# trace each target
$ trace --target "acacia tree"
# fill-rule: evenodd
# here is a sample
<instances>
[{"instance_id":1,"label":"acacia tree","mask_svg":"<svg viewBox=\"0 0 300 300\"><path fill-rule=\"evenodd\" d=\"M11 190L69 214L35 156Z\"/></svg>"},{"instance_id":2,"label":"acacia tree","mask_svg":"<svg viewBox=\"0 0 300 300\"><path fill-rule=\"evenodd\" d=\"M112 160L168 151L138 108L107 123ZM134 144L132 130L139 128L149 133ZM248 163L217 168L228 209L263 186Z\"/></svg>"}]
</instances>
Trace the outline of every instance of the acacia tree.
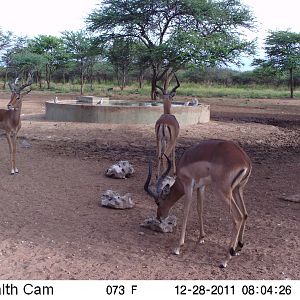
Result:
<instances>
[{"instance_id":1,"label":"acacia tree","mask_svg":"<svg viewBox=\"0 0 300 300\"><path fill-rule=\"evenodd\" d=\"M61 39L57 37L49 35L40 35L29 42L29 50L33 53L38 54L44 56L44 60L46 61L45 66L45 76L47 84L47 88L50 89L51 77L55 69L59 66L61 59L64 55L63 43Z\"/></svg>"},{"instance_id":2,"label":"acacia tree","mask_svg":"<svg viewBox=\"0 0 300 300\"><path fill-rule=\"evenodd\" d=\"M266 54L266 59L258 59L254 61L254 65L259 65L266 69L272 69L276 71L284 72L288 71L289 75L290 97L293 98L294 86L294 71L300 68L300 33L296 33L288 31L274 31L269 33L265 40L265 45L264 49Z\"/></svg>"},{"instance_id":3,"label":"acacia tree","mask_svg":"<svg viewBox=\"0 0 300 300\"><path fill-rule=\"evenodd\" d=\"M203 65L215 65L221 62L236 62L239 54L243 52L250 53L253 49L253 43L245 41L241 36L241 29L252 29L254 20L249 9L238 0L154 0L103 0L100 8L94 10L87 18L88 29L98 34L99 41L106 42L120 37L140 41L143 45L143 53L147 55L152 69L152 86L151 97L155 99L155 87L157 78L162 69L170 69L174 71L189 63L195 63Z\"/></svg>"},{"instance_id":4,"label":"acacia tree","mask_svg":"<svg viewBox=\"0 0 300 300\"><path fill-rule=\"evenodd\" d=\"M0 62L4 63L5 71L5 77L3 87L3 89L5 89L7 80L7 72L8 74L7 61L8 61L7 56L8 51L11 45L11 41L12 33L10 32L4 32L0 27L0 53L2 54L1 57Z\"/></svg>"},{"instance_id":5,"label":"acacia tree","mask_svg":"<svg viewBox=\"0 0 300 300\"><path fill-rule=\"evenodd\" d=\"M131 40L120 38L114 40L111 46L108 50L108 51L107 55L110 62L114 68L120 88L123 90L126 84L126 78L130 67L133 65L134 45Z\"/></svg>"},{"instance_id":6,"label":"acacia tree","mask_svg":"<svg viewBox=\"0 0 300 300\"><path fill-rule=\"evenodd\" d=\"M2 31L1 27L0 29L0 51L4 50L7 47L11 44L12 33L10 32L6 32Z\"/></svg>"},{"instance_id":7,"label":"acacia tree","mask_svg":"<svg viewBox=\"0 0 300 300\"><path fill-rule=\"evenodd\" d=\"M10 67L14 69L15 71L17 76L23 76L29 73L35 73L36 75L37 80L39 83L41 89L41 75L42 71L47 63L47 61L43 55L35 53L29 52L27 48L22 51L17 53L12 54L11 58Z\"/></svg>"},{"instance_id":8,"label":"acacia tree","mask_svg":"<svg viewBox=\"0 0 300 300\"><path fill-rule=\"evenodd\" d=\"M74 32L72 31L67 31L63 33L63 40L66 48L67 54L68 52L70 56L72 60L73 59L79 64L80 76L81 96L83 93L83 89L85 78L86 73L88 67L91 67L91 58L95 57L96 53L96 48L93 42L93 39L83 30Z\"/></svg>"},{"instance_id":9,"label":"acacia tree","mask_svg":"<svg viewBox=\"0 0 300 300\"><path fill-rule=\"evenodd\" d=\"M19 66L13 64L13 59L14 55L20 53L26 49L28 43L28 39L24 37L17 37L13 35L9 32L6 36L6 42L2 44L1 55L2 53L1 59L1 63L3 66L5 70L3 89L5 89L8 77L9 71L11 71L15 73L16 76L19 70Z\"/></svg>"}]
</instances>

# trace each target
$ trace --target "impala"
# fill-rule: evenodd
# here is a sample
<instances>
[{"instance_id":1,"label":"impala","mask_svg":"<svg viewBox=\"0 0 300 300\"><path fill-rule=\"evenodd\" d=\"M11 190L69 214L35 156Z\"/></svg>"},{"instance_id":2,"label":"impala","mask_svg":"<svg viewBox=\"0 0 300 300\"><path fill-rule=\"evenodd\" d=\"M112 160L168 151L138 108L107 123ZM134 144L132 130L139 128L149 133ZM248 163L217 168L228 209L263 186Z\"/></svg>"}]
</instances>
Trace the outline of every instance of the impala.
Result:
<instances>
[{"instance_id":1,"label":"impala","mask_svg":"<svg viewBox=\"0 0 300 300\"><path fill-rule=\"evenodd\" d=\"M205 235L203 227L203 202L205 194L205 189L207 185L211 185L218 198L228 204L230 208L230 212L233 222L233 227L229 249L224 260L219 266L225 268L232 256L236 256L242 248L244 244L243 238L246 220L248 215L246 209L243 197L243 191L251 172L252 166L249 156L237 145L231 141L214 139L203 141L186 150L180 160L177 167L177 175L174 185L162 189L162 181L167 175L171 168L171 163L168 158L168 168L157 181L156 186L156 191L150 190L149 185L152 174L152 167L149 163L149 173L144 188L147 193L154 198L158 206L157 211L157 219L161 221L168 216L170 210L181 197L185 195L183 223L179 242L173 250L173 254L179 254L181 246L184 244L188 215L192 201L193 190L197 190L197 209L199 220L199 229L200 231L199 242L203 244Z\"/></svg>"},{"instance_id":2,"label":"impala","mask_svg":"<svg viewBox=\"0 0 300 300\"><path fill-rule=\"evenodd\" d=\"M155 86L162 92L157 92L160 98L163 102L163 106L164 112L157 121L155 125L155 129L157 145L158 168L157 175L159 178L160 174L161 163L163 159L163 155L169 156L172 155L173 167L173 171L174 175L176 174L175 151L176 141L178 137L179 133L179 124L175 116L171 114L171 107L173 98L176 94L176 90L180 85L179 81L175 73L174 74L177 84L173 89L169 92L157 85ZM163 164L166 169L166 162L164 159Z\"/></svg>"},{"instance_id":3,"label":"impala","mask_svg":"<svg viewBox=\"0 0 300 300\"><path fill-rule=\"evenodd\" d=\"M0 109L0 130L4 130L5 132L9 147L11 168L11 175L16 174L19 172L16 166L16 143L17 135L21 127L21 117L20 119L22 104L22 99L24 95L28 94L31 90L26 91L22 92L24 89L32 84L31 76L29 76L27 83L20 86L18 84L18 77L14 83L8 83L11 91L11 98L7 106L7 109Z\"/></svg>"}]
</instances>

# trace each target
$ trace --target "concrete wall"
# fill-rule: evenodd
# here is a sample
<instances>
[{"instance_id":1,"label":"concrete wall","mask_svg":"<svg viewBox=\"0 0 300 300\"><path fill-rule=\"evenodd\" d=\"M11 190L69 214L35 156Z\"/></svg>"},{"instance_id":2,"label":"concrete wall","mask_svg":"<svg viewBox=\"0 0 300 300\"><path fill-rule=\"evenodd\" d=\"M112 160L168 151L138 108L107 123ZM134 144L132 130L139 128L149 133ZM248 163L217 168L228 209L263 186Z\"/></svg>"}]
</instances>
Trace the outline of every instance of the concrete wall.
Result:
<instances>
[{"instance_id":1,"label":"concrete wall","mask_svg":"<svg viewBox=\"0 0 300 300\"><path fill-rule=\"evenodd\" d=\"M119 124L154 124L161 114L162 114L163 110L161 106L153 106L149 107L141 106L117 106L78 104L66 101L55 103L51 101L46 101L46 120L62 121L85 122L96 123ZM180 124L192 124L205 123L210 120L210 109L209 105L200 105L195 107L189 106L172 106L172 112L176 117Z\"/></svg>"}]
</instances>

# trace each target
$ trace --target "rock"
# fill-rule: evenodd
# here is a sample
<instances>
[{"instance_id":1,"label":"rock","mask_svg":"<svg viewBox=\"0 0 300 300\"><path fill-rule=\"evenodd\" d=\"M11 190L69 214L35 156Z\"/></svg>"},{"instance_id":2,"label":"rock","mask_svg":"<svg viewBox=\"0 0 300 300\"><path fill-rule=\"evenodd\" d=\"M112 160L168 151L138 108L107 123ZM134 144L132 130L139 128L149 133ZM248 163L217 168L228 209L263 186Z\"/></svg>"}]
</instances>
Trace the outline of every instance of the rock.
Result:
<instances>
[{"instance_id":1,"label":"rock","mask_svg":"<svg viewBox=\"0 0 300 300\"><path fill-rule=\"evenodd\" d=\"M22 148L31 148L32 146L26 139L22 139L20 143Z\"/></svg>"},{"instance_id":2,"label":"rock","mask_svg":"<svg viewBox=\"0 0 300 300\"><path fill-rule=\"evenodd\" d=\"M124 179L129 177L134 173L134 169L131 164L127 161L119 161L118 163L113 165L106 170L106 176L118 179Z\"/></svg>"},{"instance_id":3,"label":"rock","mask_svg":"<svg viewBox=\"0 0 300 300\"><path fill-rule=\"evenodd\" d=\"M160 221L155 217L150 217L144 220L144 221L140 226L147 228L151 230L164 233L173 232L173 226L174 228L177 224L177 220L176 216L172 215L171 215L164 219L165 220Z\"/></svg>"},{"instance_id":4,"label":"rock","mask_svg":"<svg viewBox=\"0 0 300 300\"><path fill-rule=\"evenodd\" d=\"M129 193L125 194L124 196L120 196L119 193L116 192L111 190L107 190L101 197L101 206L105 206L110 208L121 209L128 209L133 208L135 204L134 203L131 198L131 194Z\"/></svg>"}]
</instances>

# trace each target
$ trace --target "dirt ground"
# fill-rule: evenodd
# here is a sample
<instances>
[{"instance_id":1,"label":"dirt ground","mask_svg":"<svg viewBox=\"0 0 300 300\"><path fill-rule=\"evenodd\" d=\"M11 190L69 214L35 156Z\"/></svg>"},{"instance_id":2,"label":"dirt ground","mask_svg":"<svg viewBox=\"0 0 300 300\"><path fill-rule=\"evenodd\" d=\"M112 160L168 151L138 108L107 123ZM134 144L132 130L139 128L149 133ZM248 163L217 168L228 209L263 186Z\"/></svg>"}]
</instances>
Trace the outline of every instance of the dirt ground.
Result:
<instances>
[{"instance_id":1,"label":"dirt ground","mask_svg":"<svg viewBox=\"0 0 300 300\"><path fill-rule=\"evenodd\" d=\"M173 233L158 233L139 227L145 218L155 215L156 204L144 193L143 186L146 176L148 158L155 158L155 138L153 126L88 124L84 123L49 122L44 120L44 102L51 99L54 95L36 92L26 96L23 103L21 128L18 139L17 162L21 174L10 176L8 147L4 134L0 134L0 279L229 279L300 279L300 203L284 201L280 197L300 194L300 100L201 99L211 105L212 121L206 124L181 127L177 148L178 159L185 149L203 139L212 138L230 139L236 141L246 150L253 162L253 171L245 191L245 198L249 216L245 234L245 245L240 256L233 258L226 269L219 269L218 264L223 259L228 247L232 224L228 208L208 191L204 211L204 224L207 235L205 244L198 244L198 219L193 208L189 219L185 246L179 256L172 255L171 250L179 235L183 204L182 198L171 211L179 220L179 225ZM131 210L114 210L99 206L101 196L109 188L123 194L130 192L136 205ZM120 159L130 160L135 169L135 176L125 180L115 180L104 176L106 168ZM6 107L10 94L0 93L0 108Z\"/></svg>"}]
</instances>

